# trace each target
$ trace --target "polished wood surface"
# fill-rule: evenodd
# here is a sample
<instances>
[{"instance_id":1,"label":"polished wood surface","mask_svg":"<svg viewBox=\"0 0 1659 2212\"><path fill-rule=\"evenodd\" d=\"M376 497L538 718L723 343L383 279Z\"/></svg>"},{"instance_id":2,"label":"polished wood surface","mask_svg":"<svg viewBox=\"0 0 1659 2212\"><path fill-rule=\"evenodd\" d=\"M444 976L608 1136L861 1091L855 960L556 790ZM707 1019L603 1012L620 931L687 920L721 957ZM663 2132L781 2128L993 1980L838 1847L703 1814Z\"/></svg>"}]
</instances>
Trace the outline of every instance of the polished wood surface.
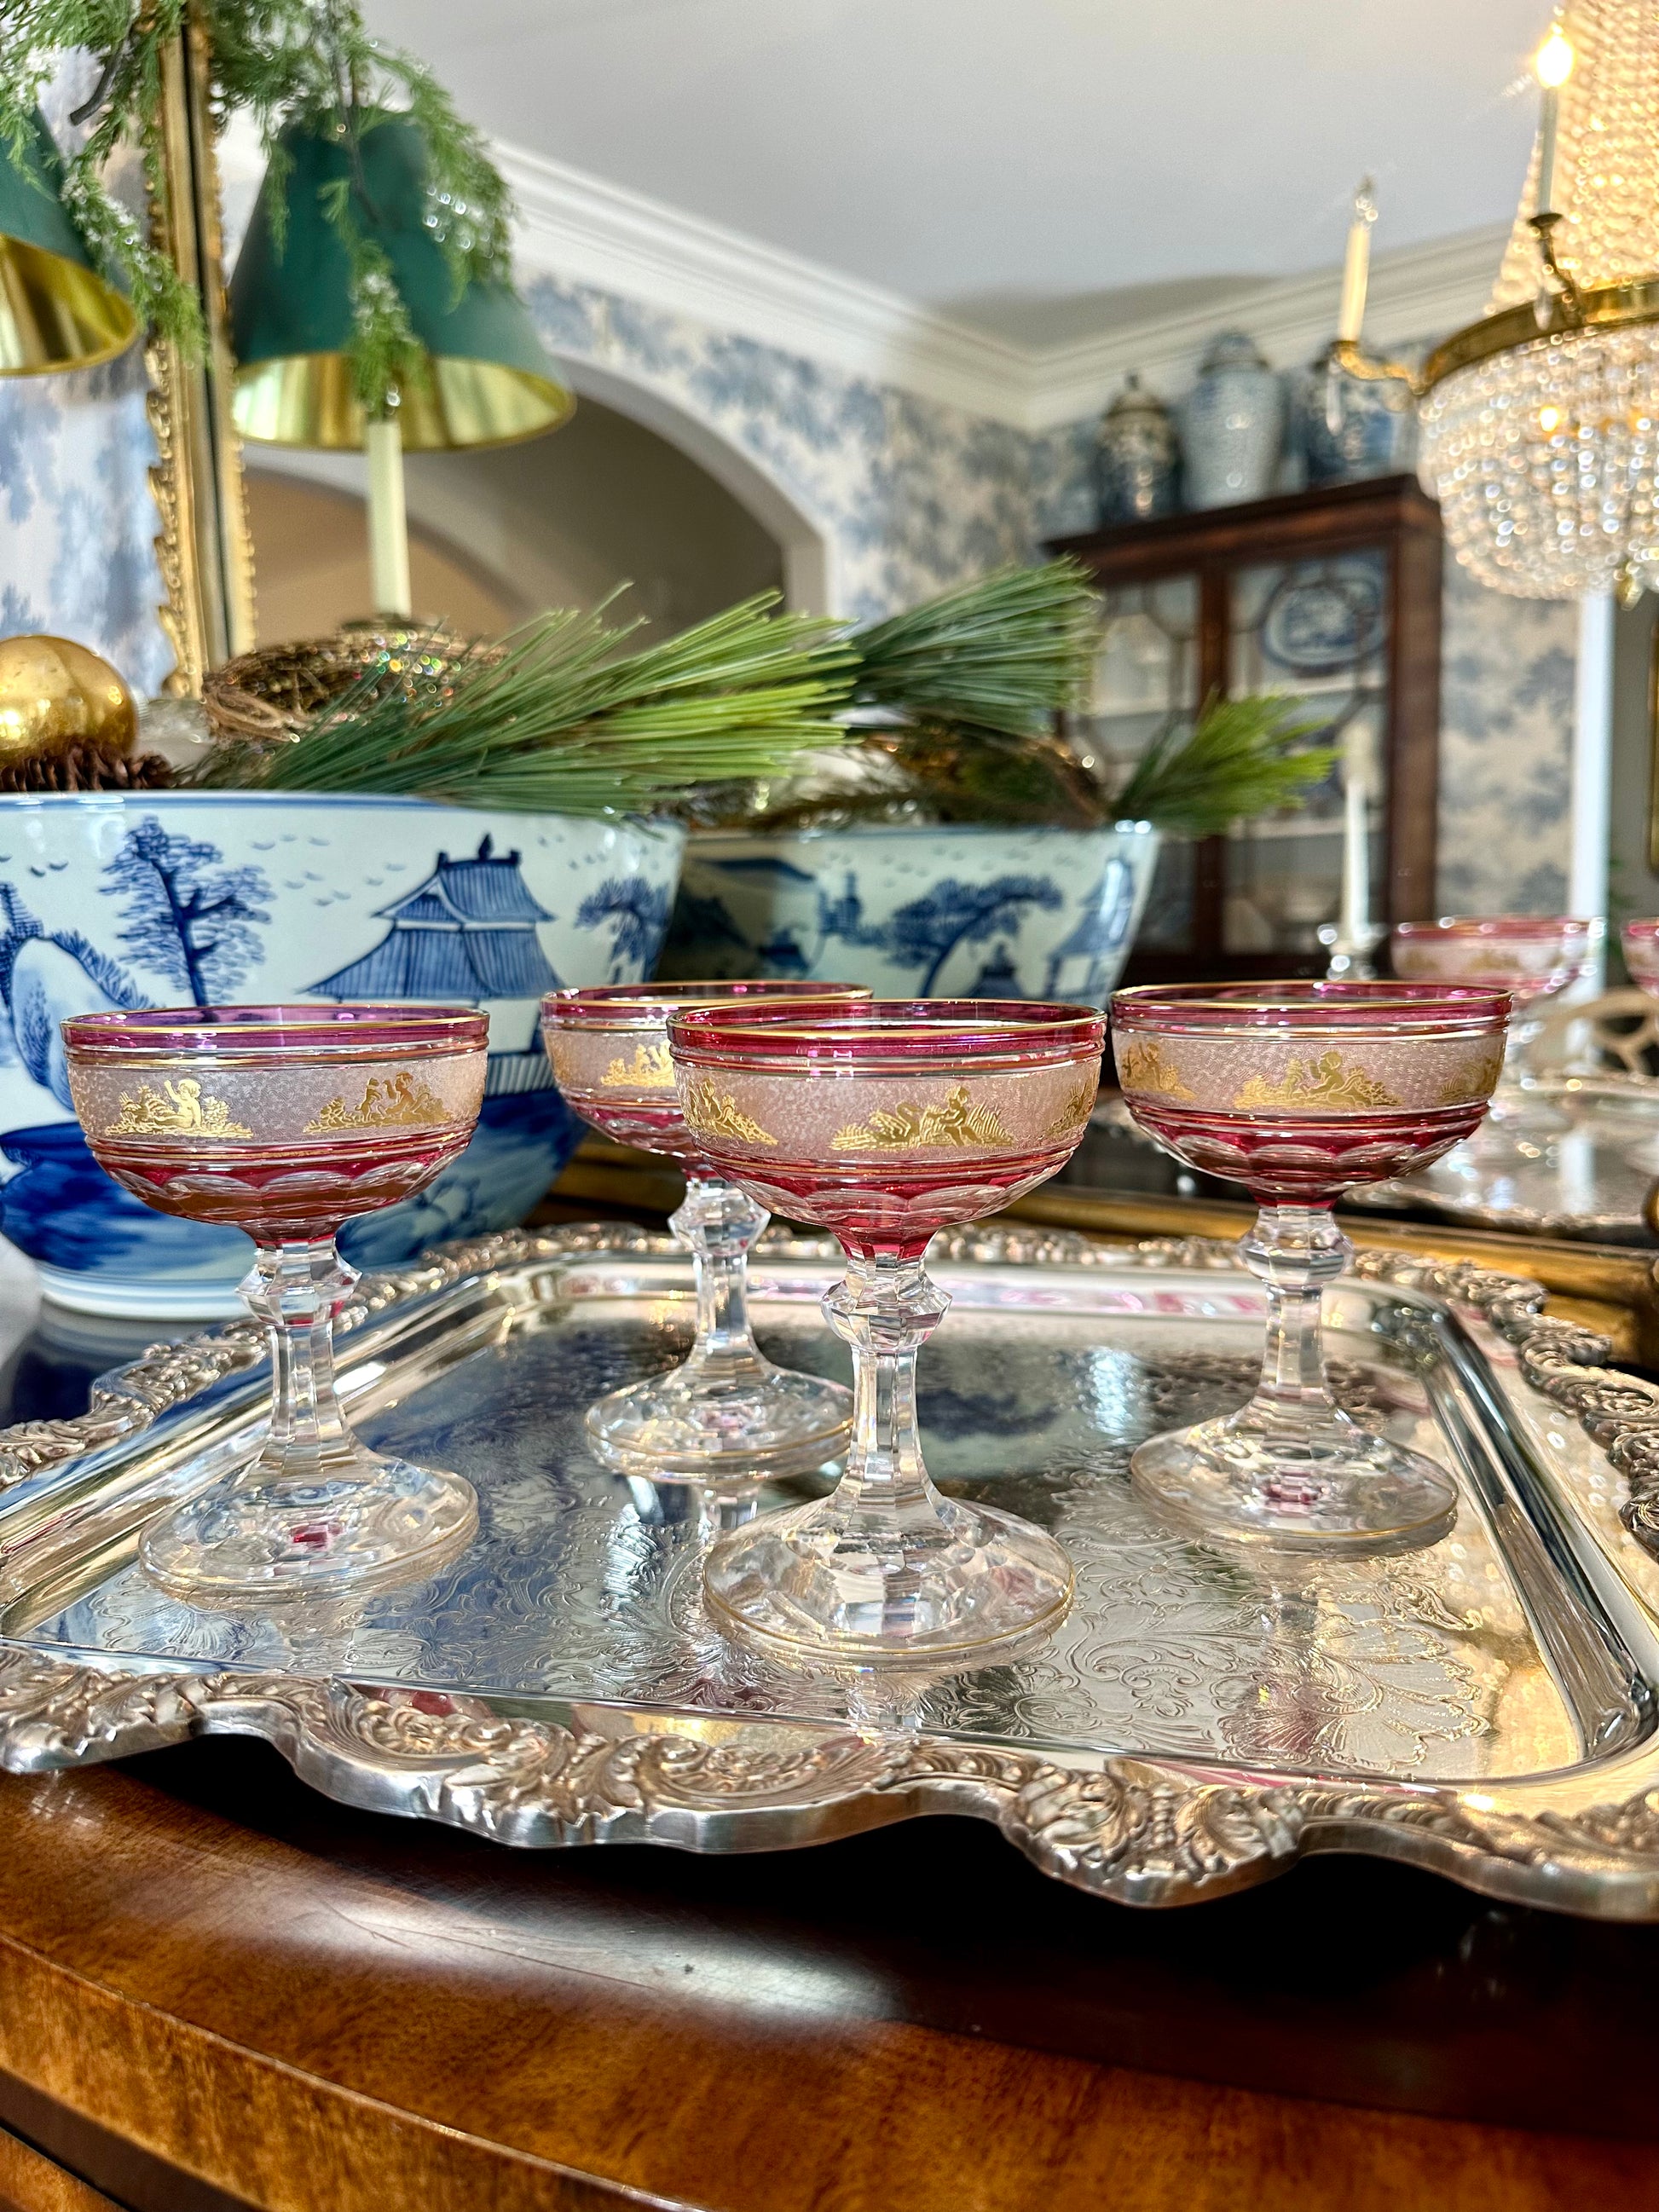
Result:
<instances>
[{"instance_id":1,"label":"polished wood surface","mask_svg":"<svg viewBox=\"0 0 1659 2212\"><path fill-rule=\"evenodd\" d=\"M218 1741L115 1767L0 1782L0 2120L132 2212L514 2212L661 2203L737 2212L1542 2212L1595 2203L1659 2208L1653 2008L1659 1929L1595 1928L1487 1904L1407 1869L1328 1860L1260 1891L1180 1914L1135 1914L1070 1892L1034 1871L991 1831L959 1820L921 1820L809 1852L704 1861L647 1848L514 1854L457 1833L335 1808L303 1788L266 1747ZM26 2194L0 2169L25 2212L91 2212L96 2196Z\"/></svg>"},{"instance_id":2,"label":"polished wood surface","mask_svg":"<svg viewBox=\"0 0 1659 2212\"><path fill-rule=\"evenodd\" d=\"M119 2212L113 2200L82 2183L15 2136L0 2130L0 2212Z\"/></svg>"}]
</instances>

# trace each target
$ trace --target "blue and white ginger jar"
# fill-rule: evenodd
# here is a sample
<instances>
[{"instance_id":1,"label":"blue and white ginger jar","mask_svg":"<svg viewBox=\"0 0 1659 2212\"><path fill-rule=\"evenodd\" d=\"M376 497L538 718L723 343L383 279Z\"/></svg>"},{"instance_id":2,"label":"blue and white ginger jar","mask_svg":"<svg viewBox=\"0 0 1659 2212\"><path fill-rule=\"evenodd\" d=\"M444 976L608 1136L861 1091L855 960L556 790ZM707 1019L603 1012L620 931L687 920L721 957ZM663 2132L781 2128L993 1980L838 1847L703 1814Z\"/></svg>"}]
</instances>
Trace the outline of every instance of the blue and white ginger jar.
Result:
<instances>
[{"instance_id":1,"label":"blue and white ginger jar","mask_svg":"<svg viewBox=\"0 0 1659 2212\"><path fill-rule=\"evenodd\" d=\"M1246 333L1231 331L1217 337L1205 354L1195 384L1181 410L1184 495L1188 507L1204 509L1262 498L1273 489L1280 456L1285 403L1281 381Z\"/></svg>"},{"instance_id":2,"label":"blue and white ginger jar","mask_svg":"<svg viewBox=\"0 0 1659 2212\"><path fill-rule=\"evenodd\" d=\"M1168 409L1131 374L1123 391L1105 412L1100 426L1097 459L1101 521L1103 526L1152 519L1176 511L1180 453L1175 424Z\"/></svg>"},{"instance_id":3,"label":"blue and white ginger jar","mask_svg":"<svg viewBox=\"0 0 1659 2212\"><path fill-rule=\"evenodd\" d=\"M1291 403L1291 438L1301 454L1309 487L1319 487L1408 471L1415 465L1416 415L1409 388L1402 380L1362 379L1333 368L1328 349L1294 380Z\"/></svg>"}]
</instances>

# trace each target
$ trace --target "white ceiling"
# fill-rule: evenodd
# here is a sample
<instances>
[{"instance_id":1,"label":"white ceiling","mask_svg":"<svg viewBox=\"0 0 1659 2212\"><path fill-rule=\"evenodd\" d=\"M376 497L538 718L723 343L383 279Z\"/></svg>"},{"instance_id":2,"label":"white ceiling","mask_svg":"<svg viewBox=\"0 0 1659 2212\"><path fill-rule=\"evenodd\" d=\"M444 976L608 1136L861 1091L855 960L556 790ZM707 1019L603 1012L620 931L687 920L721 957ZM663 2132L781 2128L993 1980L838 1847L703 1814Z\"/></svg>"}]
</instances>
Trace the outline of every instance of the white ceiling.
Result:
<instances>
[{"instance_id":1,"label":"white ceiling","mask_svg":"<svg viewBox=\"0 0 1659 2212\"><path fill-rule=\"evenodd\" d=\"M368 0L376 32L428 59L470 116L496 137L1028 344L1076 338L1121 319L1220 298L1240 280L1291 276L1339 260L1352 185L1366 170L1378 180L1380 253L1506 220L1515 206L1534 124L1534 102L1521 73L1549 17L1546 0Z\"/></svg>"}]
</instances>

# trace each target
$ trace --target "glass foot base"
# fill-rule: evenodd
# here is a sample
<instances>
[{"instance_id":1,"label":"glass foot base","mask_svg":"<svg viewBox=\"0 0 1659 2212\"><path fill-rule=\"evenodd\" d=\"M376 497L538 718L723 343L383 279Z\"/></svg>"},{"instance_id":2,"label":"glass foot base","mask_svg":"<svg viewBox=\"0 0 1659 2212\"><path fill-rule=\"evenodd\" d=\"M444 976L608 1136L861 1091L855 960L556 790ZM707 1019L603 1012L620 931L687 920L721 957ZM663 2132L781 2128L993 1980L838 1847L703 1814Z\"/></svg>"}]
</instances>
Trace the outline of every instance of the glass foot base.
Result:
<instances>
[{"instance_id":1,"label":"glass foot base","mask_svg":"<svg viewBox=\"0 0 1659 2212\"><path fill-rule=\"evenodd\" d=\"M142 1568L152 1580L175 1595L199 1603L306 1595L406 1579L435 1571L464 1547L478 1527L477 1501L471 1486L458 1476L364 1452L308 1483L248 1474L216 1484L147 1531L139 1547Z\"/></svg>"},{"instance_id":2,"label":"glass foot base","mask_svg":"<svg viewBox=\"0 0 1659 2212\"><path fill-rule=\"evenodd\" d=\"M717 1542L704 1564L705 1592L714 1617L796 1656L869 1664L943 1661L1057 1624L1070 1605L1074 1579L1071 1561L1057 1542L1031 1524L996 1509L945 1500L921 1530L877 1536L851 1531L832 1499L767 1516Z\"/></svg>"},{"instance_id":3,"label":"glass foot base","mask_svg":"<svg viewBox=\"0 0 1659 2212\"><path fill-rule=\"evenodd\" d=\"M1456 1517L1458 1498L1453 1480L1432 1461L1358 1427L1297 1446L1240 1425L1237 1415L1152 1438L1133 1453L1129 1469L1134 1488L1158 1507L1215 1538L1298 1552L1364 1556L1411 1550L1431 1544L1449 1531Z\"/></svg>"},{"instance_id":4,"label":"glass foot base","mask_svg":"<svg viewBox=\"0 0 1659 2212\"><path fill-rule=\"evenodd\" d=\"M604 1398L590 1407L585 1419L591 1447L601 1463L617 1472L654 1480L720 1480L739 1474L757 1480L809 1473L841 1455L851 1435L853 1399L850 1390L837 1382L778 1368L721 1381L682 1368L667 1376L652 1377Z\"/></svg>"}]
</instances>

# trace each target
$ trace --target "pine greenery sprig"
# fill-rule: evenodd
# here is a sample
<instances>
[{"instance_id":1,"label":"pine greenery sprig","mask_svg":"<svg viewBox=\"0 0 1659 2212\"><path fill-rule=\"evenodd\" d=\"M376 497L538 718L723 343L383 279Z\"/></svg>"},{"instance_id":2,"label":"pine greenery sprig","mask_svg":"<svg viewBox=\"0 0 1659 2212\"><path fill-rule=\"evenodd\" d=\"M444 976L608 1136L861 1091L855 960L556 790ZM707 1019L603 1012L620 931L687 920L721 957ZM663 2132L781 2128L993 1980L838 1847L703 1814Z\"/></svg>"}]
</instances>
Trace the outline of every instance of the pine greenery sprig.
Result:
<instances>
[{"instance_id":1,"label":"pine greenery sprig","mask_svg":"<svg viewBox=\"0 0 1659 2212\"><path fill-rule=\"evenodd\" d=\"M349 148L356 172L362 137L396 107L406 112L426 142L428 228L445 255L457 297L470 281L511 284L511 200L481 133L464 121L424 64L369 35L356 0L193 0L194 14L206 32L214 102L221 114L246 110L254 118L279 185L285 159L280 135L291 124L337 137ZM198 297L103 186L103 170L124 143L139 148L151 198L164 199L161 132L162 54L178 37L192 0L0 0L0 132L15 158L29 132L33 109L66 49L88 48L101 64L97 90L76 118L93 118L87 141L66 162L63 196L101 274L130 291L141 320L195 356L204 340ZM369 413L382 412L392 387L420 372L422 360L388 260L360 229L349 187L329 195L325 210L351 264L354 382Z\"/></svg>"},{"instance_id":2,"label":"pine greenery sprig","mask_svg":"<svg viewBox=\"0 0 1659 2212\"><path fill-rule=\"evenodd\" d=\"M854 662L831 621L775 613L778 594L763 593L664 642L621 655L617 648L638 624L613 628L599 611L552 612L510 635L501 653L461 661L432 683L392 684L371 673L293 742L216 746L195 779L199 785L261 789L410 793L457 804L588 815L651 810L700 782L772 777L787 771L802 750L842 743L847 734L832 718L846 703Z\"/></svg>"},{"instance_id":3,"label":"pine greenery sprig","mask_svg":"<svg viewBox=\"0 0 1659 2212\"><path fill-rule=\"evenodd\" d=\"M1035 567L1012 565L952 589L910 611L856 632L852 641L860 658L854 702L885 709L936 726L954 723L1019 737L1048 731L1056 713L1079 708L1086 694L1099 641L1100 609L1087 570L1066 557Z\"/></svg>"},{"instance_id":4,"label":"pine greenery sprig","mask_svg":"<svg viewBox=\"0 0 1659 2212\"><path fill-rule=\"evenodd\" d=\"M1115 798L1115 811L1119 818L1149 821L1160 829L1190 838L1220 834L1236 821L1297 805L1328 775L1338 756L1333 749L1307 744L1324 725L1299 718L1297 701L1252 693L1231 698L1212 697L1191 725L1175 720L1151 744Z\"/></svg>"},{"instance_id":5,"label":"pine greenery sprig","mask_svg":"<svg viewBox=\"0 0 1659 2212\"><path fill-rule=\"evenodd\" d=\"M94 101L76 112L77 121L95 112L95 119L82 147L64 162L61 191L65 208L80 229L94 264L107 282L130 291L141 320L195 356L204 341L199 299L164 254L151 246L132 215L105 190L102 171L123 142L138 145L151 198L164 202L160 132L162 52L179 34L187 0L9 0L0 9L0 133L15 163L32 135L33 112L67 49L88 48L103 65Z\"/></svg>"}]
</instances>

